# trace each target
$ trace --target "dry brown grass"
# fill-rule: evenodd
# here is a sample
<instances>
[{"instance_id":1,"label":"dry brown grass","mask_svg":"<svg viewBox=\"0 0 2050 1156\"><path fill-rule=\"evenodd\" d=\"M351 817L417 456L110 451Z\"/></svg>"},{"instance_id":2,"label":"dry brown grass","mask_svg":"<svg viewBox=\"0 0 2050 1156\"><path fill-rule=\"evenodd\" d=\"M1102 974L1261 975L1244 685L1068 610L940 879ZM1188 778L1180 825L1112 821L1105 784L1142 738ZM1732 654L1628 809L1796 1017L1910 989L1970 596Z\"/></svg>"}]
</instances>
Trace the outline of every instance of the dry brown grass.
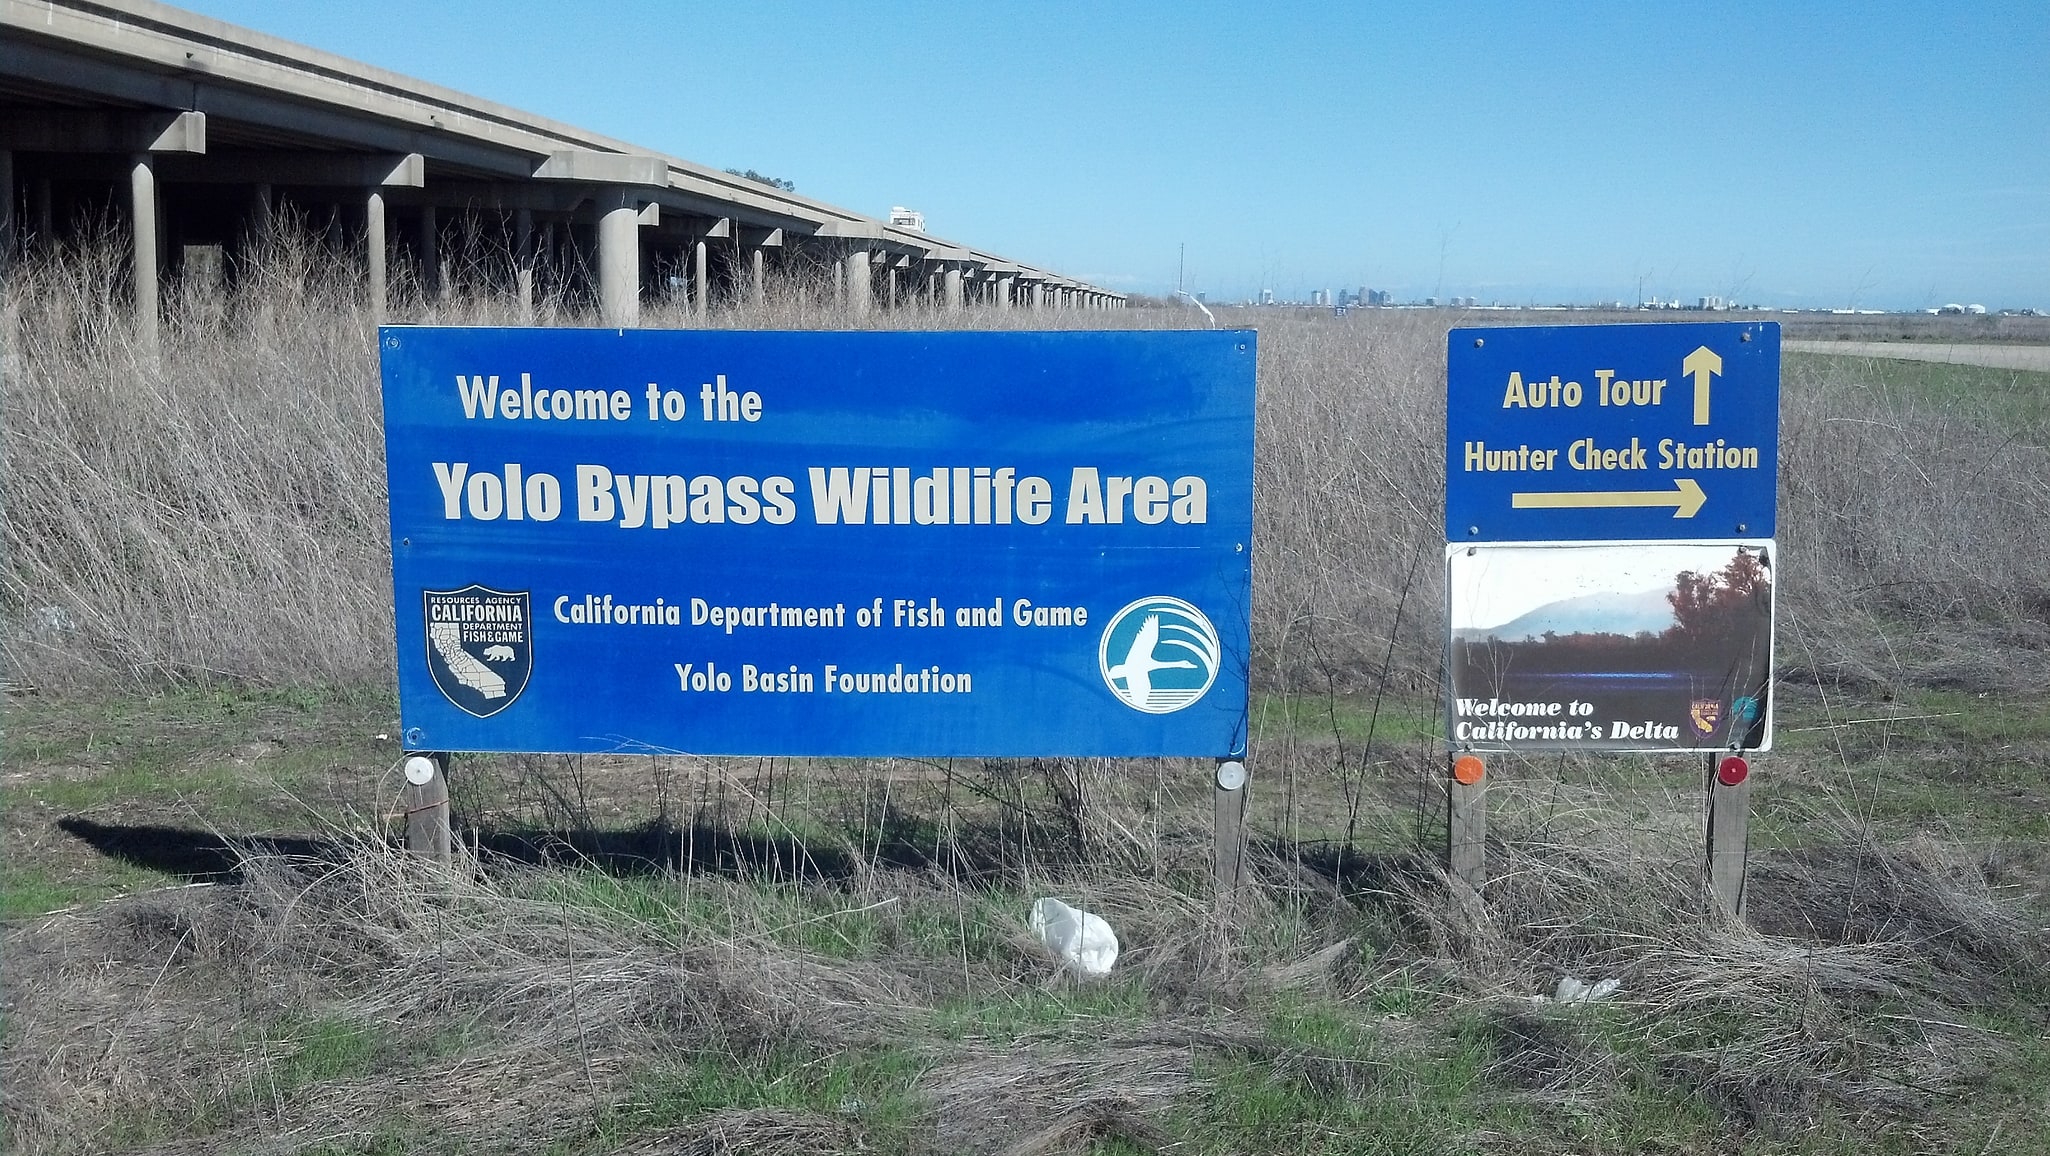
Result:
<instances>
[{"instance_id":1,"label":"dry brown grass","mask_svg":"<svg viewBox=\"0 0 2050 1156\"><path fill-rule=\"evenodd\" d=\"M258 247L232 290L182 285L173 292L159 363L142 358L127 339L118 248L105 236L12 268L0 288L9 490L1 598L9 679L47 684L224 677L271 683L384 682L392 666L379 398L370 314L351 268L306 235L284 231ZM1987 405L1861 381L1841 364L1790 361L1784 409L1785 666L1799 677L1878 685L1913 681L2011 690L2050 678L2050 536L2028 532L2050 509L2050 430L2007 427ZM1255 643L1261 685L1316 690L1380 685L1414 693L1434 686L1439 647L1444 344L1449 312L1363 311L1344 318L1232 309L1221 321L1261 328ZM777 280L765 306L715 307L704 324L733 328L1185 326L1202 322L1193 311L1060 312L904 309L856 318L837 308L822 268ZM430 299L401 277L392 318L425 324L517 323L526 315L514 300L481 289ZM575 302L557 296L531 312L538 324L590 324ZM654 301L643 316L650 327L697 324L682 302Z\"/></svg>"},{"instance_id":2,"label":"dry brown grass","mask_svg":"<svg viewBox=\"0 0 2050 1156\"><path fill-rule=\"evenodd\" d=\"M344 839L323 859L248 858L238 884L149 894L56 916L7 934L8 1034L0 1065L10 1143L19 1151L296 1152L372 1146L401 1126L429 1149L455 1136L476 1150L527 1149L555 1139L586 1151L776 1152L909 1145L912 1151L1073 1152L1110 1136L1141 1150L1168 1150L1175 1114L1214 1097L1231 1060L1346 1098L1384 1096L1405 1065L1443 1045L1429 1021L1357 1019L1378 1043L1367 1057L1271 1036L1264 1008L1316 1006L1348 1018L1394 983L1425 996L1432 1017L1477 1017L1490 1044L1484 1095L1597 1112L1649 1078L1709 1105L1735 1128L1795 1133L1823 1113L1875 1128L1909 1124L1962 1095L2013 1050L2009 1035L1973 1022L2050 983L2050 940L1956 855L1925 844L1894 848L1845 837L1833 853L1767 855L1754 878L1749 927L1703 912L1695 866L1662 855L1656 842L1538 839L1512 828L1496 847L1486 904L1420 859L1307 908L1287 882L1297 868L1271 859L1241 918L1218 927L1180 889L1095 871L1091 883L1128 947L1117 983L1138 1002L1110 1019L1067 1016L1020 1030L935 1031L951 1008L1000 1009L1076 988L1024 937L966 926L990 918L985 892L888 868L843 890L845 911L875 910L927 931L849 957L794 945L785 885L741 878L668 879L669 904L748 915L713 926L566 897L582 869L458 866L440 873L378 842ZM916 1054L911 1118L880 1132L860 1113L745 1104L672 1121L650 1096L649 1076L714 1058L739 1073L774 1056L905 1055ZM354 1025L376 1042L361 1064L309 1080L291 1075L307 1021ZM1583 1008L1533 1002L1563 974L1621 979L1617 996Z\"/></svg>"},{"instance_id":3,"label":"dry brown grass","mask_svg":"<svg viewBox=\"0 0 2050 1156\"><path fill-rule=\"evenodd\" d=\"M1757 1128L1788 1137L1845 1118L1856 1135L1933 1134L2042 1018L2026 1010L2050 985L2039 897L2005 885L2004 847L1886 829L1861 810L1850 747L1835 747L1847 792L1818 791L1754 857L1748 926L1703 911L1696 797L1607 790L1581 765L1491 770L1494 833L1485 899L1445 878L1422 848L1442 835L1436 747L1364 749L1338 717L1364 691L1413 716L1437 684L1444 315L1388 311L1340 319L1262 313L1254 633L1263 698L1327 707L1330 727L1264 723L1256 733L1255 884L1228 913L1209 904L1207 766L1104 761L470 760L456 770L462 816L475 826L549 841L555 863L436 874L388 850L382 834L323 832L339 849L316 861L253 856L236 884L135 896L10 928L0 949L9 1007L0 1078L9 1144L21 1152L437 1150L457 1136L477 1150L788 1152L879 1147L926 1151L1167 1150L1252 1077L1337 1104L1377 1104L1423 1094L1418 1076L1471 1036L1488 1061L1459 1091L1465 1146L1630 1151L1621 1141L1559 1139L1648 1093L1709 1105L1708 1148ZM128 349L111 245L17 268L0 288L7 482L1 600L10 685L149 687L168 680L388 685L393 660L375 366L367 310L312 243L286 237L229 293L182 292L154 365ZM2050 682L2050 539L2019 531L2050 513L2050 436L1985 411L1790 361L1785 404L1783 666L1832 695L1954 686L2000 694ZM791 1058L802 1071L892 1057L912 1066L901 1120L815 1103L740 1103L673 1118L648 1080L703 1062L745 1074ZM1023 935L1023 905L1037 894L1062 894L1111 919L1127 947L1110 986L1075 986ZM864 318L873 326L1184 325L1193 314L921 313ZM821 280L780 283L764 310L715 310L710 325L847 326ZM401 284L400 320L517 321L514 302L474 292L431 303ZM574 836L626 829L654 839L641 865L593 870ZM1582 1009L1533 1003L1564 974L1621 978L1615 999ZM1268 1020L1308 1003L1367 1042L1285 1037ZM309 1070L309 1024L362 1034L333 1069ZM692 863L689 833L703 830L772 854ZM539 322L588 320L562 300L547 300ZM656 303L649 325L688 323L678 304ZM1537 1126L1485 1113L1499 1101L1533 1113ZM635 905L604 897L654 880Z\"/></svg>"}]
</instances>

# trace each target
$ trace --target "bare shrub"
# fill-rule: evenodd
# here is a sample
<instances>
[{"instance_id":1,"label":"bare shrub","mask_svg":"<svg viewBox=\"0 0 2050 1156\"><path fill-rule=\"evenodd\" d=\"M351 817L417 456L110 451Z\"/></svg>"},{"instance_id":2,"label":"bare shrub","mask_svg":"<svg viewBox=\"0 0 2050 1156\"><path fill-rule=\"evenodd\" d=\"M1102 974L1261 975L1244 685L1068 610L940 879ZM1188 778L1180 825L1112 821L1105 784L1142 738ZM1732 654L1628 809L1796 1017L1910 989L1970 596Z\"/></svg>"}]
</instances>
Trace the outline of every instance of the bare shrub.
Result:
<instances>
[{"instance_id":1,"label":"bare shrub","mask_svg":"<svg viewBox=\"0 0 2050 1156\"><path fill-rule=\"evenodd\" d=\"M369 324L349 285L330 279L315 244L284 234L248 272L245 287L222 302L175 311L163 334L163 360L154 363L131 344L122 304L111 296L117 251L105 236L13 269L0 292L9 494L4 525L6 655L14 674L46 682L118 679L146 685L165 678L254 677L285 683L364 681L390 662L388 562L378 395Z\"/></svg>"}]
</instances>

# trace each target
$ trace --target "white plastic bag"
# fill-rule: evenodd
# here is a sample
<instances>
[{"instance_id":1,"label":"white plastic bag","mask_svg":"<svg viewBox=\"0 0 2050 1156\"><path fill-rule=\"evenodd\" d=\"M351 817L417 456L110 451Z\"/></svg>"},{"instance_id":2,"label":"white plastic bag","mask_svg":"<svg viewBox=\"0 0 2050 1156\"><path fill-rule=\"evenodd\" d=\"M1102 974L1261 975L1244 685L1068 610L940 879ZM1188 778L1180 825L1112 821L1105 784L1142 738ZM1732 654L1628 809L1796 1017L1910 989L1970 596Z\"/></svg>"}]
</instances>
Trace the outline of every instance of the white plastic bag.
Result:
<instances>
[{"instance_id":1,"label":"white plastic bag","mask_svg":"<svg viewBox=\"0 0 2050 1156\"><path fill-rule=\"evenodd\" d=\"M1620 979L1607 978L1591 984L1569 975L1562 977L1555 991L1554 999L1561 1003L1581 1003L1602 1000L1620 988Z\"/></svg>"},{"instance_id":2,"label":"white plastic bag","mask_svg":"<svg viewBox=\"0 0 2050 1156\"><path fill-rule=\"evenodd\" d=\"M1111 926L1100 917L1070 906L1057 899L1043 897L1033 904L1029 920L1029 928L1066 966L1086 976L1099 977L1108 973L1119 954L1119 942Z\"/></svg>"}]
</instances>

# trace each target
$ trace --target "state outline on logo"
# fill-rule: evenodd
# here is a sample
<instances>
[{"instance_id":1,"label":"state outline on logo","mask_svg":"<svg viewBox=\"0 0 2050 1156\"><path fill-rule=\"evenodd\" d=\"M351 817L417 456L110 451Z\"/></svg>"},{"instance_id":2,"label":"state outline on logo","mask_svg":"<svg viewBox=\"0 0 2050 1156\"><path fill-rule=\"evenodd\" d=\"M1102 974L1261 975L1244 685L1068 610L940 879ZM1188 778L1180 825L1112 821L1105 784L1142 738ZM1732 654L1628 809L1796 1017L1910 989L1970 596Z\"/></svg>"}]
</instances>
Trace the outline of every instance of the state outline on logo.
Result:
<instances>
[{"instance_id":1,"label":"state outline on logo","mask_svg":"<svg viewBox=\"0 0 2050 1156\"><path fill-rule=\"evenodd\" d=\"M1162 715L1180 711L1201 700L1215 683L1222 656L1222 643L1215 626L1203 611L1186 600L1167 595L1151 595L1134 600L1111 616L1098 642L1098 669L1107 689L1124 705L1147 714ZM1161 671L1201 670L1201 685L1153 686L1153 676ZM1161 648L1173 648L1200 661L1187 658L1160 659ZM1114 664L1111 658L1114 638L1125 646L1123 657ZM1170 624L1161 623L1163 613L1178 616L1182 621ZM1127 633L1124 626L1138 616L1140 625ZM1189 676L1170 676L1169 682L1186 681Z\"/></svg>"},{"instance_id":2,"label":"state outline on logo","mask_svg":"<svg viewBox=\"0 0 2050 1156\"><path fill-rule=\"evenodd\" d=\"M508 591L476 583L446 590L422 589L424 657L431 681L451 705L478 719L490 718L513 706L530 683L534 664L534 626L530 590ZM435 621L435 607L463 603L481 603L488 599L517 609L517 616ZM481 654L468 649L472 642L481 648Z\"/></svg>"}]
</instances>

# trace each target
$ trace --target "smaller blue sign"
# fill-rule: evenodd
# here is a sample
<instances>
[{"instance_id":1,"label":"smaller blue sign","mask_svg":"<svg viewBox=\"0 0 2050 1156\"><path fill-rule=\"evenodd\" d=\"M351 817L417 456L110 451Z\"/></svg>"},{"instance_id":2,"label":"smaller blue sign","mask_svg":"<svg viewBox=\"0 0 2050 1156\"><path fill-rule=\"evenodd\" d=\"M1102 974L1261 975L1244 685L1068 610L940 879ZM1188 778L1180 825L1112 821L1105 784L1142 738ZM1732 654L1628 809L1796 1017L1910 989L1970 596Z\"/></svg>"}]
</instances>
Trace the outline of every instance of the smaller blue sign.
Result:
<instances>
[{"instance_id":1,"label":"smaller blue sign","mask_svg":"<svg viewBox=\"0 0 2050 1156\"><path fill-rule=\"evenodd\" d=\"M1711 537L1771 538L1776 526L1780 330L1774 321L1452 329L1448 339L1446 536L1449 542L1492 541L1684 540Z\"/></svg>"}]
</instances>

